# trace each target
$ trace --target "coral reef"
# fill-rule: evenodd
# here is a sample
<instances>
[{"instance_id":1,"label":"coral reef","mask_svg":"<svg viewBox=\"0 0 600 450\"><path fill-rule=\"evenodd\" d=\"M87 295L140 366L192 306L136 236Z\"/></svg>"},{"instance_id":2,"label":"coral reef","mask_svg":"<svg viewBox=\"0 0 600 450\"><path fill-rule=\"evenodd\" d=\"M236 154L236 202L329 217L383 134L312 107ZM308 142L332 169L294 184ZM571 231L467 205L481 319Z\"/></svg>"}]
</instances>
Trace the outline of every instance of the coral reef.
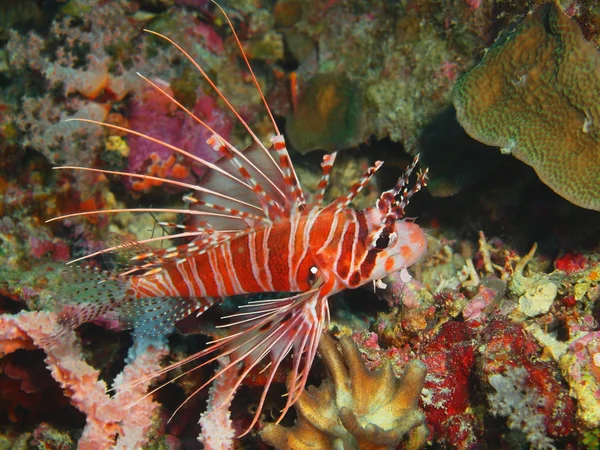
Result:
<instances>
[{"instance_id":1,"label":"coral reef","mask_svg":"<svg viewBox=\"0 0 600 450\"><path fill-rule=\"evenodd\" d=\"M566 352L560 359L561 368L572 388L572 393L578 401L578 416L588 428L600 428L600 410L598 406L600 394L600 332L594 331L587 333L570 344Z\"/></svg>"},{"instance_id":2,"label":"coral reef","mask_svg":"<svg viewBox=\"0 0 600 450\"><path fill-rule=\"evenodd\" d=\"M310 386L297 405L296 426L287 415L279 425L271 424L282 401L268 395L259 425L240 440L231 438L246 427L267 378L262 366L248 376L236 399L219 409L227 378L191 398L168 424L166 418L215 373L212 367L160 379L166 386L130 409L125 409L147 392L148 382L131 388L127 383L170 362L181 360L224 334L218 318L236 312L239 299L227 300L220 309L180 324L167 343L150 344L126 332L91 324L67 335L55 350L43 342L53 326L54 293L66 261L106 248L107 232L139 240L165 231L151 215L105 215L45 224L50 217L101 208L180 205L181 192L153 182L51 170L52 165L65 163L103 169L161 175L194 183L202 178L202 170L168 150L117 130L62 121L70 117L89 118L148 131L207 159L215 158L203 132L134 74L138 70L242 149L249 141L248 134L199 75L165 41L142 32L144 26L174 38L197 60L264 142L273 129L252 81L244 70L235 42L213 4L207 0L71 0L63 2L9 1L0 4L0 374L0 448L72 448L89 444L99 448L268 448L267 440L284 448L320 443L325 447L412 448L599 448L600 258L598 211L581 209L548 190L528 165L486 148L458 126L450 92L454 84L459 117L479 140L511 149L516 157L527 151L536 170L555 162L561 175L543 180L564 195L570 189L576 203L598 209L597 183L579 192L590 172L567 159L566 147L593 170L598 166L597 104L596 50L600 42L600 13L595 2L563 0L559 7L541 0L451 1L280 0L269 2L219 1L231 17L278 122L298 151L346 149L338 155L325 201L339 195L377 159L386 163L354 204L360 208L373 205L385 183L396 180L409 152L419 152L432 177L429 196L406 212L429 230L429 257L408 273L399 273L359 291L344 293L331 302L331 333L341 341L325 338L322 348L325 370L317 363L310 373ZM291 153L301 183L309 192L319 184L319 153ZM475 76L489 81L467 117L463 97ZM387 401L404 389L409 403L390 415ZM107 268L124 261L103 255L89 260L92 267ZM485 132L509 129L508 141L492 142ZM273 379L273 391L284 390L285 373ZM506 65L508 51L521 49L532 47ZM403 384L405 370L414 387ZM179 223L175 213L165 220Z\"/></svg>"},{"instance_id":3,"label":"coral reef","mask_svg":"<svg viewBox=\"0 0 600 450\"><path fill-rule=\"evenodd\" d=\"M163 341L147 342L140 340L130 349L128 364L120 375L114 380L113 387L115 394L112 398L106 394L106 384L98 379L100 372L86 363L74 332L64 333L58 343L50 340L58 328L55 313L25 312L17 315L0 315L0 357L21 350L43 349L46 354L46 363L53 377L61 386L73 405L86 415L86 426L78 443L78 448L85 449L107 448L114 445L114 448L135 448L142 445L148 441L150 431L153 427L159 405L148 397L143 397L147 389L149 382L133 385L131 383L158 369L161 360L168 351Z\"/></svg>"},{"instance_id":4,"label":"coral reef","mask_svg":"<svg viewBox=\"0 0 600 450\"><path fill-rule=\"evenodd\" d=\"M506 445L516 440L527 440L533 448L575 446L580 432L589 434L594 428L597 406L593 359L596 352L596 321L589 316L589 308L597 299L597 256L587 259L584 268L581 257L575 258L578 264L564 264L573 255L559 256L556 261L557 266L575 268L567 278L561 270L548 274L539 269L542 260L535 256L536 245L523 258L504 248L495 239L492 246L481 232L478 252L463 249L466 260L454 253L455 243L432 247L433 255L416 270L418 279L426 277L433 285L407 283L398 277L386 280L387 287L377 292L383 300L394 301L392 312L379 312L369 333L354 333L353 337L366 357L369 368L390 362L396 371L412 358L418 357L428 368L421 401L426 423L430 431L428 442L455 448L490 448L487 443L498 439ZM534 292L549 282L558 287L550 305L533 315L524 314L520 303L525 292ZM448 261L454 261L455 275L448 279ZM576 302L569 300L576 289L581 291ZM437 285L437 289L431 299L432 287Z\"/></svg>"},{"instance_id":5,"label":"coral reef","mask_svg":"<svg viewBox=\"0 0 600 450\"><path fill-rule=\"evenodd\" d=\"M129 126L140 133L151 133L154 138L159 139L207 161L215 162L219 155L206 143L211 134L208 130L200 127L191 116L175 108L171 100L149 85L135 98L131 100ZM129 150L126 171L171 178L188 184L195 179L188 167L189 163L183 161L181 155L176 154L173 150L138 136L130 136L127 141ZM189 110L227 140L232 128L232 122L226 114L218 108L214 99L206 95L201 94ZM147 180L141 181L131 181L132 188L139 191L147 190L154 185ZM194 174L201 175L206 169L199 165L193 165ZM157 82L169 95L173 95L172 89L166 83Z\"/></svg>"},{"instance_id":6,"label":"coral reef","mask_svg":"<svg viewBox=\"0 0 600 450\"><path fill-rule=\"evenodd\" d=\"M480 64L465 74L455 85L454 103L459 122L471 136L486 144L501 147L502 153L510 154L533 167L541 180L556 192L579 206L600 210L600 189L596 168L600 163L600 109L594 99L600 94L600 54L583 36L578 26L555 4L549 3L539 7L513 30L497 42L486 54Z\"/></svg>"},{"instance_id":7,"label":"coral reef","mask_svg":"<svg viewBox=\"0 0 600 450\"><path fill-rule=\"evenodd\" d=\"M490 413L508 417L509 428L522 430L527 439L531 443L533 448L554 448L552 440L545 434L544 416L538 413L538 408L546 407L546 401L537 390L529 388L526 381L528 373L525 369L519 367L507 370L505 375L495 374L489 378L489 382L496 391L488 396L491 405Z\"/></svg>"},{"instance_id":8,"label":"coral reef","mask_svg":"<svg viewBox=\"0 0 600 450\"><path fill-rule=\"evenodd\" d=\"M228 403L226 398L221 398L223 393L228 392L227 388L235 379L229 379L222 374L211 387L210 390L208 404L206 411L201 416L199 422L202 429L202 433L197 439L203 443L205 450L228 450L234 448L234 439L236 435L230 416L229 410L232 398L230 397ZM228 357L224 357L218 360L217 373L228 365Z\"/></svg>"},{"instance_id":9,"label":"coral reef","mask_svg":"<svg viewBox=\"0 0 600 450\"><path fill-rule=\"evenodd\" d=\"M498 319L491 322L483 332L487 346L479 361L484 378L493 386L496 392L489 395L493 413L509 416L509 427L521 429L532 444L544 448L550 443L549 438L561 438L569 435L575 427L574 417L575 405L564 383L560 381L560 369L554 361L542 361L542 348L522 325ZM507 383L512 384L509 389Z\"/></svg>"},{"instance_id":10,"label":"coral reef","mask_svg":"<svg viewBox=\"0 0 600 450\"><path fill-rule=\"evenodd\" d=\"M302 153L317 149L322 149L330 152L358 145L363 136L362 109L363 100L360 90L342 75L326 74L321 74L312 78L304 90L293 113L287 120L286 130L291 144L297 150Z\"/></svg>"},{"instance_id":11,"label":"coral reef","mask_svg":"<svg viewBox=\"0 0 600 450\"><path fill-rule=\"evenodd\" d=\"M337 1L325 3L287 0L277 2L276 19L285 37L285 42L296 60L298 87L301 99L305 90L313 92L324 76L349 79L347 85L335 83L327 91L328 97L353 106L360 100L362 110L359 114L345 110L344 115L361 126L354 130L349 128L350 122L339 117L327 122L330 126L325 134L315 134L307 144L298 135L299 149L342 147L352 143L366 142L372 134L380 139L387 138L411 148L417 140L421 128L449 103L451 87L460 68L465 66L466 60L460 56L464 50L456 47L452 41L443 37L452 31L445 15L466 15L469 10L467 3L457 2L455 10L442 12L433 2L384 2ZM315 119L312 115L292 113L294 131L309 129ZM344 141L333 146L330 142L332 136L341 136ZM477 21L486 16L483 10L477 12ZM354 86L355 96L348 95L348 86ZM468 51L484 43L480 42L468 45Z\"/></svg>"},{"instance_id":12,"label":"coral reef","mask_svg":"<svg viewBox=\"0 0 600 450\"><path fill-rule=\"evenodd\" d=\"M416 449L424 439L423 416L417 406L426 373L424 365L415 359L407 364L401 379L396 378L388 363L373 372L366 368L356 344L348 337L341 337L338 350L335 340L325 333L320 342L320 351L331 380L324 380L319 388L311 386L300 397L294 406L299 416L294 426L290 428L274 424L267 424L260 434L266 442L278 449L308 449L317 447L321 449L395 449L407 433L411 433L409 440Z\"/></svg>"}]
</instances>

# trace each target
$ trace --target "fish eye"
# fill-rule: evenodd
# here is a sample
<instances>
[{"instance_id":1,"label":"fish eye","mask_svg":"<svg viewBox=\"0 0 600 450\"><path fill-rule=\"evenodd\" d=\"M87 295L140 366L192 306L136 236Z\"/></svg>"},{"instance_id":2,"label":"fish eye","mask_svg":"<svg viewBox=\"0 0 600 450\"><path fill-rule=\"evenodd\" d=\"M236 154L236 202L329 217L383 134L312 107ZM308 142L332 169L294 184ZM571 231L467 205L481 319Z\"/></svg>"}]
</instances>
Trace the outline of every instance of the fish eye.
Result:
<instances>
[{"instance_id":1,"label":"fish eye","mask_svg":"<svg viewBox=\"0 0 600 450\"><path fill-rule=\"evenodd\" d=\"M309 284L312 285L316 281L318 274L318 268L315 266L311 266L309 270L308 279Z\"/></svg>"},{"instance_id":2,"label":"fish eye","mask_svg":"<svg viewBox=\"0 0 600 450\"><path fill-rule=\"evenodd\" d=\"M382 233L377 239L375 243L375 249L380 250L385 250L388 246L390 241L390 237L388 233L384 234Z\"/></svg>"},{"instance_id":3,"label":"fish eye","mask_svg":"<svg viewBox=\"0 0 600 450\"><path fill-rule=\"evenodd\" d=\"M378 251L382 251L388 248L396 243L397 237L396 233L392 233L382 232L377 238L374 245L373 250Z\"/></svg>"}]
</instances>

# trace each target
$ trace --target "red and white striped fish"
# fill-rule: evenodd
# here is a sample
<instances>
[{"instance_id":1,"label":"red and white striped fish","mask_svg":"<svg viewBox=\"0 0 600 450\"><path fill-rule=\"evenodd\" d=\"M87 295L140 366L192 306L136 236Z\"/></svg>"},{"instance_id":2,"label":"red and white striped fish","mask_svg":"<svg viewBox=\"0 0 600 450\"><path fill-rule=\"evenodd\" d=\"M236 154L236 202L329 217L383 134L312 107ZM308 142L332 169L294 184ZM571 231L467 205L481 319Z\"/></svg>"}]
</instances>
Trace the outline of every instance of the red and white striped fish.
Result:
<instances>
[{"instance_id":1,"label":"red and white striped fish","mask_svg":"<svg viewBox=\"0 0 600 450\"><path fill-rule=\"evenodd\" d=\"M205 165L209 170L198 186L160 177L79 167L61 167L132 177L184 187L195 192L183 198L188 208L174 209L143 208L95 211L66 215L51 220L94 214L126 212L181 213L192 219L188 225L161 223L177 230L173 235L134 242L124 242L96 253L121 252L129 256L132 265L120 273L106 273L83 267L73 268L70 281L59 291L71 304L60 315L60 323L68 330L103 316L114 316L138 333L157 334L170 330L177 321L193 313L200 314L225 297L241 294L266 293L291 293L287 298L256 301L243 306L243 312L230 316L229 335L213 342L204 350L160 371L156 376L201 358L200 367L226 355L230 362L200 389L222 375L238 380L230 393L230 398L247 375L264 360L267 380L253 421L248 430L256 423L270 386L284 358L293 354L286 404L281 413L282 418L302 393L323 331L329 320L328 299L335 293L380 280L390 273L405 270L426 252L426 235L414 222L401 219L410 198L426 184L426 171L419 173L414 187L407 189L408 178L418 162L417 157L393 188L383 193L374 207L357 212L349 205L383 163L377 162L341 197L326 205L322 202L336 154L323 157L321 179L310 201L306 201L287 152L284 138L279 131L230 21L225 14L275 129L270 148L264 145L196 62L178 44L155 32L149 32L170 42L186 56L222 98L254 140L254 144L243 151L237 149L159 86L142 76L150 84L213 134L208 143L223 156L217 163L212 164L171 145L135 131L110 124L102 125L156 142L188 158L191 163ZM187 237L189 243L169 248L151 248L147 242Z\"/></svg>"}]
</instances>

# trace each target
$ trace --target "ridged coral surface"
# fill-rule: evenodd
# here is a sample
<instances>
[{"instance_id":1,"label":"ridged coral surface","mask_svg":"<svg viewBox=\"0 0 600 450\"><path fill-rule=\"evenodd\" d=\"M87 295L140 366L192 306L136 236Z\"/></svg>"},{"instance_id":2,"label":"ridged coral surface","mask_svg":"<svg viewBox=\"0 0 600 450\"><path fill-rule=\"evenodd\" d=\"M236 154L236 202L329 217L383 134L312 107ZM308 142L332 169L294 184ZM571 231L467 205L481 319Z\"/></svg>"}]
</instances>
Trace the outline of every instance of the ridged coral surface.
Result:
<instances>
[{"instance_id":1,"label":"ridged coral surface","mask_svg":"<svg viewBox=\"0 0 600 450\"><path fill-rule=\"evenodd\" d=\"M540 179L560 195L579 206L600 211L600 184L598 174L600 163L600 110L597 101L600 95L600 54L585 39L578 26L557 5L550 3L539 7L486 53L481 63L460 79L455 87L454 103L459 122L472 137L488 145L501 147L503 153L510 153L535 169Z\"/></svg>"}]
</instances>

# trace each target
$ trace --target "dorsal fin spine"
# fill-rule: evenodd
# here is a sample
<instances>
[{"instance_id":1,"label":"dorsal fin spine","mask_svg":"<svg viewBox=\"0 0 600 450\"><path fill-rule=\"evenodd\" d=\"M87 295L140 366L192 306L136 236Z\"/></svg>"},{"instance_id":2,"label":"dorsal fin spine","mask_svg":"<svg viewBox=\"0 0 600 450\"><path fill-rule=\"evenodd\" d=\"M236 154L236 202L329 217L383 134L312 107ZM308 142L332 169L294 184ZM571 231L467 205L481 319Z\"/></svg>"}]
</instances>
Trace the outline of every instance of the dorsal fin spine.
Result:
<instances>
[{"instance_id":1,"label":"dorsal fin spine","mask_svg":"<svg viewBox=\"0 0 600 450\"><path fill-rule=\"evenodd\" d=\"M289 190L293 200L293 202L297 209L302 210L305 206L305 198L296 174L291 162L283 135L276 135L271 137L271 140L273 147L279 158L279 164L283 173L285 183Z\"/></svg>"},{"instance_id":2,"label":"dorsal fin spine","mask_svg":"<svg viewBox=\"0 0 600 450\"><path fill-rule=\"evenodd\" d=\"M382 166L383 162L381 161L376 161L374 165L368 168L365 172L360 178L349 190L348 194L337 199L328 206L334 208L338 211L341 210L349 205L369 182L377 171Z\"/></svg>"},{"instance_id":3,"label":"dorsal fin spine","mask_svg":"<svg viewBox=\"0 0 600 450\"><path fill-rule=\"evenodd\" d=\"M319 182L311 203L312 208L320 208L328 185L331 172L333 166L336 158L337 152L332 152L334 153L324 155L321 165L322 170L322 174L321 178Z\"/></svg>"},{"instance_id":4,"label":"dorsal fin spine","mask_svg":"<svg viewBox=\"0 0 600 450\"><path fill-rule=\"evenodd\" d=\"M243 155L243 153L238 150L214 129L205 122L203 121L171 95L155 83L146 77L138 73L138 75L163 95L170 99L175 104L186 113L194 120L215 136L226 146L233 152L241 158L254 169L284 197L284 194L265 174Z\"/></svg>"},{"instance_id":5,"label":"dorsal fin spine","mask_svg":"<svg viewBox=\"0 0 600 450\"><path fill-rule=\"evenodd\" d=\"M283 215L283 211L281 206L273 200L273 199L251 175L246 168L242 165L240 160L226 147L222 139L215 135L212 135L207 141L208 144L212 146L214 150L222 155L230 161L238 171L240 175L245 182L250 185L263 209L267 217L271 219L281 218Z\"/></svg>"}]
</instances>

